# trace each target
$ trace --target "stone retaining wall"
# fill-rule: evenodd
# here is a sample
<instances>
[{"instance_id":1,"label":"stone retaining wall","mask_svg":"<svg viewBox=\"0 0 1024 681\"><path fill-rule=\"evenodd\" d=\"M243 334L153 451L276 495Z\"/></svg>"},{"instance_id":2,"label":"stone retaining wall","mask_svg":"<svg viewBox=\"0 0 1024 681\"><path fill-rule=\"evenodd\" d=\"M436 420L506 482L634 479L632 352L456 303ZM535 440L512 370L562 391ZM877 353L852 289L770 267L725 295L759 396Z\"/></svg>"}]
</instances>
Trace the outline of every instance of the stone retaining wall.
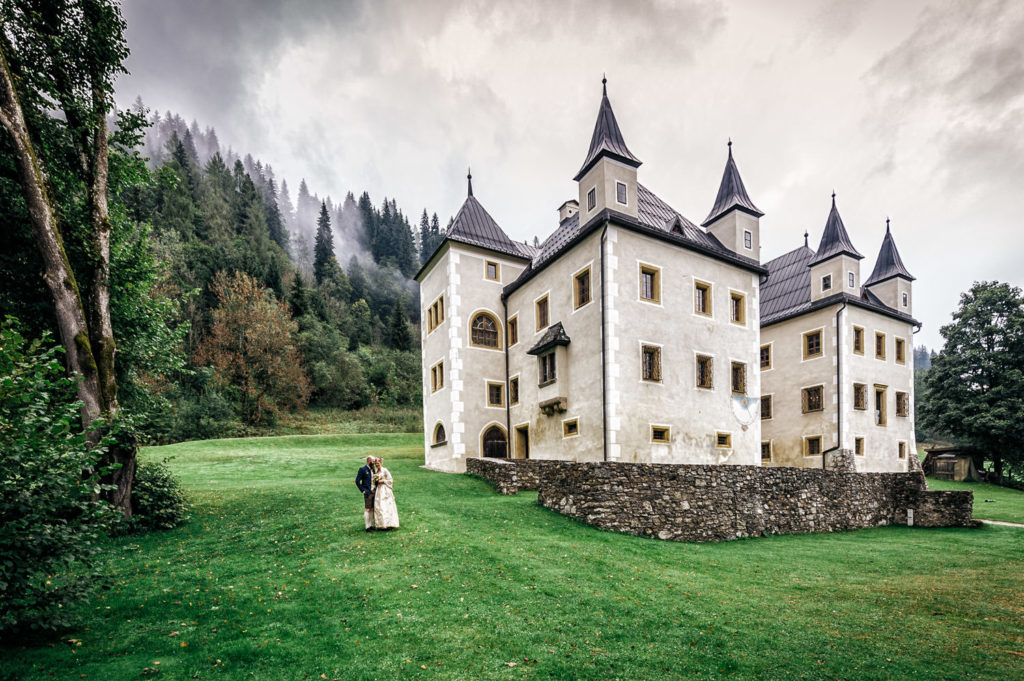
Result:
<instances>
[{"instance_id":1,"label":"stone retaining wall","mask_svg":"<svg viewBox=\"0 0 1024 681\"><path fill-rule=\"evenodd\" d=\"M490 480L502 494L513 494L520 489L537 489L539 504L592 525L615 531L681 541L716 541L755 535L839 531L893 524L908 524L908 511L913 511L913 524L922 527L972 526L972 491L928 491L923 473L857 473L829 470L777 467L565 462L532 460L511 461L468 458L466 471Z\"/></svg>"}]
</instances>

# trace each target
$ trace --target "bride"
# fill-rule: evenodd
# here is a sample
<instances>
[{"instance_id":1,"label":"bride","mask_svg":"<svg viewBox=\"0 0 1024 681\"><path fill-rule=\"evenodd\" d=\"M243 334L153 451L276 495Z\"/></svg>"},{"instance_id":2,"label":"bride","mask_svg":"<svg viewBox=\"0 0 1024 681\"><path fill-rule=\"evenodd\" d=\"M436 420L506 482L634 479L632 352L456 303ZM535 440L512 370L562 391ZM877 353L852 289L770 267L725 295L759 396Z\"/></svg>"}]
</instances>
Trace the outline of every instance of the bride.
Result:
<instances>
[{"instance_id":1,"label":"bride","mask_svg":"<svg viewBox=\"0 0 1024 681\"><path fill-rule=\"evenodd\" d=\"M373 479L376 490L374 502L374 524L376 530L386 530L399 528L399 519L393 491L393 479L389 470L383 467L382 458L377 458L374 463L374 470Z\"/></svg>"}]
</instances>

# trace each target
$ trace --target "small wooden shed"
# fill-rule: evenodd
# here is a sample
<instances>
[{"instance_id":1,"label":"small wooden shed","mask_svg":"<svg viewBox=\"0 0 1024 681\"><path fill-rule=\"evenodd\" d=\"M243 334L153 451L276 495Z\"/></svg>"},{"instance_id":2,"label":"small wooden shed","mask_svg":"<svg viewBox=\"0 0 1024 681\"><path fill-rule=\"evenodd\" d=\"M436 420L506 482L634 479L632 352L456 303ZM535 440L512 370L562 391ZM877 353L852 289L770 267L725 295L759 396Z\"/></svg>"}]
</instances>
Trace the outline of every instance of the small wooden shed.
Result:
<instances>
[{"instance_id":1,"label":"small wooden shed","mask_svg":"<svg viewBox=\"0 0 1024 681\"><path fill-rule=\"evenodd\" d=\"M934 445L926 448L926 457L921 466L928 477L957 481L983 481L986 476L981 466L981 461L976 462L974 456L962 450L959 446L951 445Z\"/></svg>"}]
</instances>

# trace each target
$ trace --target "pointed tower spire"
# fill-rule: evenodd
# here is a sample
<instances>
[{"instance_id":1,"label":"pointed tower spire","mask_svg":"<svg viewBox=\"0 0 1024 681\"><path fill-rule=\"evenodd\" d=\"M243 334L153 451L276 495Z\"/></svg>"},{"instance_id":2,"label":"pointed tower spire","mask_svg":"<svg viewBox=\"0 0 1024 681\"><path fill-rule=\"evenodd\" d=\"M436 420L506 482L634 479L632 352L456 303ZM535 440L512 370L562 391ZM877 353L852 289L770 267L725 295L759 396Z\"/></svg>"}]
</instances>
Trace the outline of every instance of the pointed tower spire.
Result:
<instances>
[{"instance_id":1,"label":"pointed tower spire","mask_svg":"<svg viewBox=\"0 0 1024 681\"><path fill-rule=\"evenodd\" d=\"M638 167L642 162L631 153L626 145L607 96L607 79L603 77L602 82L603 93L598 115L587 156L580 170L573 179L578 182L594 164L603 156L607 156L634 168Z\"/></svg>"},{"instance_id":2,"label":"pointed tower spire","mask_svg":"<svg viewBox=\"0 0 1024 681\"><path fill-rule=\"evenodd\" d=\"M835 256L843 254L847 255L858 260L863 259L863 255L856 250L846 230L836 205L836 194L833 189L831 208L822 237L814 259L810 264L812 266L825 261Z\"/></svg>"},{"instance_id":3,"label":"pointed tower spire","mask_svg":"<svg viewBox=\"0 0 1024 681\"><path fill-rule=\"evenodd\" d=\"M473 196L472 179L471 169L468 168L467 171L467 196L471 197Z\"/></svg>"},{"instance_id":4,"label":"pointed tower spire","mask_svg":"<svg viewBox=\"0 0 1024 681\"><path fill-rule=\"evenodd\" d=\"M728 157L714 205L706 219L701 225L705 227L733 209L739 210L759 218L764 215L753 203L748 194L740 175L732 154L732 141L729 137L728 146Z\"/></svg>"},{"instance_id":5,"label":"pointed tower spire","mask_svg":"<svg viewBox=\"0 0 1024 681\"><path fill-rule=\"evenodd\" d=\"M864 285L869 286L876 284L894 277L901 277L909 281L915 280L903 263L890 230L889 218L886 218L886 232L872 273Z\"/></svg>"}]
</instances>

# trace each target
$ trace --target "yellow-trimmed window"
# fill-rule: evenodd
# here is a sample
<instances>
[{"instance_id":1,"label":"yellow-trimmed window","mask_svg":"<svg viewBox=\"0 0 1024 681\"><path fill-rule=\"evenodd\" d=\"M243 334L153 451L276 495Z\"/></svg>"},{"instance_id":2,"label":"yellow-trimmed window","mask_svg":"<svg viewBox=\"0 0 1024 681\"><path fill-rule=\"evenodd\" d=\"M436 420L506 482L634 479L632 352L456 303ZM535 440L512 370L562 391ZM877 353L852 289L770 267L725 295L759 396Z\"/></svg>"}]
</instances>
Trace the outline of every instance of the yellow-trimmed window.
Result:
<instances>
[{"instance_id":1,"label":"yellow-trimmed window","mask_svg":"<svg viewBox=\"0 0 1024 681\"><path fill-rule=\"evenodd\" d=\"M730 321L735 324L741 325L745 325L746 321L746 303L744 294L733 291L730 294Z\"/></svg>"},{"instance_id":2,"label":"yellow-trimmed window","mask_svg":"<svg viewBox=\"0 0 1024 681\"><path fill-rule=\"evenodd\" d=\"M579 435L579 428L578 419L574 418L569 420L563 421L563 438L573 437Z\"/></svg>"},{"instance_id":3,"label":"yellow-trimmed window","mask_svg":"<svg viewBox=\"0 0 1024 681\"><path fill-rule=\"evenodd\" d=\"M694 286L694 312L699 315L712 316L712 288L711 284L701 281L695 281Z\"/></svg>"},{"instance_id":4,"label":"yellow-trimmed window","mask_svg":"<svg viewBox=\"0 0 1024 681\"><path fill-rule=\"evenodd\" d=\"M574 275L574 309L577 309L587 304L591 301L591 272L590 267L588 267Z\"/></svg>"},{"instance_id":5,"label":"yellow-trimmed window","mask_svg":"<svg viewBox=\"0 0 1024 681\"><path fill-rule=\"evenodd\" d=\"M823 331L820 329L808 332L803 334L803 359L810 359L823 356L823 345L822 341L823 335Z\"/></svg>"},{"instance_id":6,"label":"yellow-trimmed window","mask_svg":"<svg viewBox=\"0 0 1024 681\"><path fill-rule=\"evenodd\" d=\"M669 426L653 425L651 427L651 442L658 443L666 443L671 441L671 430Z\"/></svg>"},{"instance_id":7,"label":"yellow-trimmed window","mask_svg":"<svg viewBox=\"0 0 1024 681\"><path fill-rule=\"evenodd\" d=\"M639 272L639 295L640 299L647 302L658 303L661 301L660 290L660 269L656 267L648 265L640 265Z\"/></svg>"}]
</instances>

